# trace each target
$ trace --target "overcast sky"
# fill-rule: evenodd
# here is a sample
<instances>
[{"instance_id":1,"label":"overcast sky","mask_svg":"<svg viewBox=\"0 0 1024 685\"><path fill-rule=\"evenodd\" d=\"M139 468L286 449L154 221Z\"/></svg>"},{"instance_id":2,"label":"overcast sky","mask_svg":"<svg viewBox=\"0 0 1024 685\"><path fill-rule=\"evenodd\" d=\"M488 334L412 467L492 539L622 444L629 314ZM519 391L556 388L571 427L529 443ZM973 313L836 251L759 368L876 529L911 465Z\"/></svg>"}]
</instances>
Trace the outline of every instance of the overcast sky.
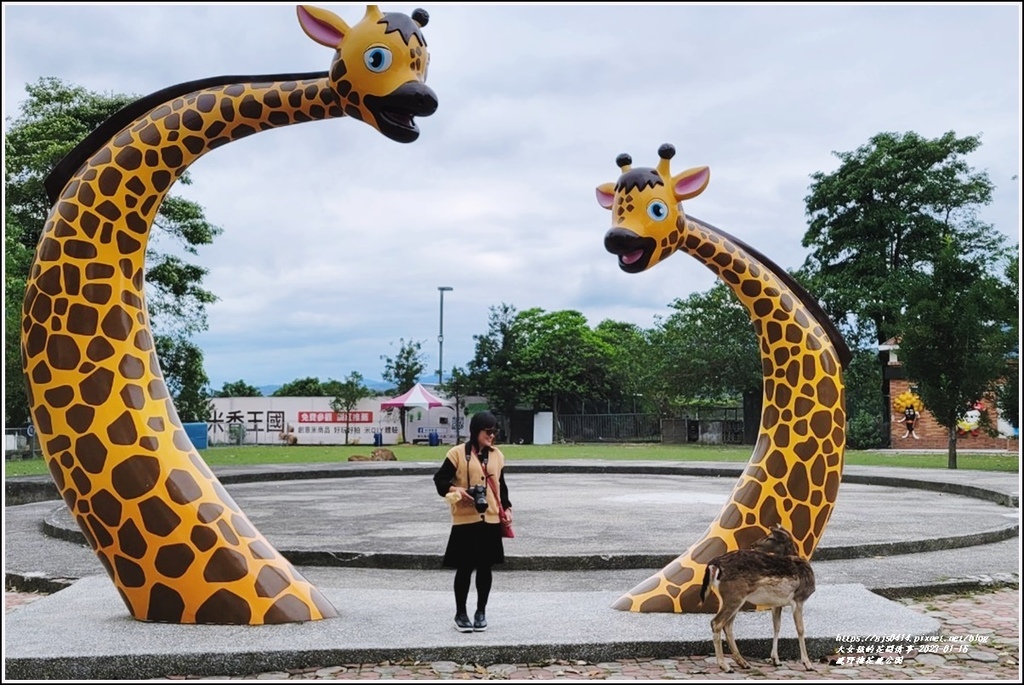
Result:
<instances>
[{"instance_id":1,"label":"overcast sky","mask_svg":"<svg viewBox=\"0 0 1024 685\"><path fill-rule=\"evenodd\" d=\"M705 164L712 169L708 190L684 205L687 212L737 235L787 269L801 265L810 174L837 169L835 152L853 151L881 131L982 136L982 147L967 160L995 183L994 201L981 216L1016 242L1020 234L1021 12L1019 3L952 5L702 5L698 4L508 5L381 4L382 11L428 10L429 84L439 97L437 114L419 120L421 138L408 146L387 139L368 126L349 118L301 124L252 136L206 154L189 169L194 185L171 190L202 205L209 221L225 230L198 258L210 271L205 283L221 300L209 308L209 330L198 338L213 388L241 379L258 387L311 376L342 379L354 370L375 381L402 340L422 341L428 380L437 380L440 285L454 288L444 296L444 367L465 366L474 352L473 335L485 333L492 305L580 311L593 327L606 318L652 327L673 299L711 288L715 276L683 253L637 276L622 273L601 243L611 217L594 199L594 186L617 179L616 155L629 152L636 166L655 166L659 144L675 144L674 172ZM144 95L181 82L229 74L250 75L327 70L332 53L303 34L292 5L32 5L4 3L4 121L17 116L28 84L52 76L95 92ZM353 25L362 17L365 5L322 4Z\"/></svg>"}]
</instances>

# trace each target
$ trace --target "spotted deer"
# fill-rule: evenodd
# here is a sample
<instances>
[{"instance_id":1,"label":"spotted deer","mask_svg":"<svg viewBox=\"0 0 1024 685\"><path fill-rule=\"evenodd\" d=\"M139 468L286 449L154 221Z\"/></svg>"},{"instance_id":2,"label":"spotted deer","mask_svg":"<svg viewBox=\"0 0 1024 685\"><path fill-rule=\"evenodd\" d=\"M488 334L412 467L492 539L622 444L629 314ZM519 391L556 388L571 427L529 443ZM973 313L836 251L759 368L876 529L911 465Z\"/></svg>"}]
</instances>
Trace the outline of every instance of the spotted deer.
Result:
<instances>
[{"instance_id":1,"label":"spotted deer","mask_svg":"<svg viewBox=\"0 0 1024 685\"><path fill-rule=\"evenodd\" d=\"M724 631L734 660L739 667L745 668L749 666L738 650L733 633L733 625L736 615L745 604L772 607L773 631L771 662L777 666L781 665L778 655L778 643L783 606L791 606L798 638L802 665L808 670L813 670L805 645L803 617L803 604L815 590L815 577L809 562L800 556L791 532L776 524L767 536L753 543L749 549L732 551L716 557L709 562L704 574L700 595L703 604L709 585L718 593L722 606L711 621L716 659L719 666L724 672L732 672L724 658L720 635Z\"/></svg>"}]
</instances>

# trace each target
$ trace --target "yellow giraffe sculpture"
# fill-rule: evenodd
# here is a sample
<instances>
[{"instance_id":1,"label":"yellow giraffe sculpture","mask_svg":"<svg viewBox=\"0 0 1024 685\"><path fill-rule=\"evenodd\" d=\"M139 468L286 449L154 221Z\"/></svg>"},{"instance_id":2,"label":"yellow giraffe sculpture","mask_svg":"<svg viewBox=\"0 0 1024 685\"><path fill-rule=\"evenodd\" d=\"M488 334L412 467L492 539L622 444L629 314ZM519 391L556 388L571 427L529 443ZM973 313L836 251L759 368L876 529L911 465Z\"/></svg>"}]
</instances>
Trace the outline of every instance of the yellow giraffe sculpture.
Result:
<instances>
[{"instance_id":1,"label":"yellow giraffe sculpture","mask_svg":"<svg viewBox=\"0 0 1024 685\"><path fill-rule=\"evenodd\" d=\"M660 160L657 168L632 168L628 154L615 159L621 173L616 183L601 184L596 190L599 205L612 211L612 227L604 237L605 249L618 257L619 268L628 273L642 273L681 249L702 262L727 284L750 313L759 342L764 378L764 400L759 436L751 458L719 515L689 549L661 570L612 603L612 608L640 612L717 612L718 596L701 603L699 596L704 567L716 555L747 547L779 523L792 532L803 557L811 558L834 507L843 469L846 418L842 370L851 354L829 318L797 282L760 253L730 235L684 213L680 203L702 193L711 179L708 167L692 168L673 176L669 166L676 149L667 144L658 149Z\"/></svg>"},{"instance_id":2,"label":"yellow giraffe sculpture","mask_svg":"<svg viewBox=\"0 0 1024 685\"><path fill-rule=\"evenodd\" d=\"M413 117L433 114L438 100L425 83L429 55L420 28L427 24L427 12L385 13L370 5L361 21L351 27L333 13L310 6L297 7L298 19L307 36L335 51L329 72L246 77L218 77L173 86L133 103L93 132L54 169L46 183L52 206L37 248L23 308L22 354L32 415L52 478L134 619L173 623L264 624L317 620L338 615L331 603L267 542L220 484L186 436L166 387L155 352L144 293L144 260L149 233L159 206L174 182L198 157L220 146L258 132L292 124L348 116L366 122L389 138L407 144L419 136Z\"/></svg>"}]
</instances>

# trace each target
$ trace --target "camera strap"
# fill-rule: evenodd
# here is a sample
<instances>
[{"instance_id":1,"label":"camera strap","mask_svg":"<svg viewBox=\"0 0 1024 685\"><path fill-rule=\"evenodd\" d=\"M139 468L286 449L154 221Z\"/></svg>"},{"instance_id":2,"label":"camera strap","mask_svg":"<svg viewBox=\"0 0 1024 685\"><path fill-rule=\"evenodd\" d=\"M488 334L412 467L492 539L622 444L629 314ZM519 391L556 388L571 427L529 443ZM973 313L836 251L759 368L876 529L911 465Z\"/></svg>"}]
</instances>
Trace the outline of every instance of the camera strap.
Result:
<instances>
[{"instance_id":1,"label":"camera strap","mask_svg":"<svg viewBox=\"0 0 1024 685\"><path fill-rule=\"evenodd\" d=\"M466 488L471 487L470 464L472 460L472 445L468 441L465 445L466 479ZM486 458L479 459L484 474L485 484L487 476L486 472L487 460Z\"/></svg>"}]
</instances>

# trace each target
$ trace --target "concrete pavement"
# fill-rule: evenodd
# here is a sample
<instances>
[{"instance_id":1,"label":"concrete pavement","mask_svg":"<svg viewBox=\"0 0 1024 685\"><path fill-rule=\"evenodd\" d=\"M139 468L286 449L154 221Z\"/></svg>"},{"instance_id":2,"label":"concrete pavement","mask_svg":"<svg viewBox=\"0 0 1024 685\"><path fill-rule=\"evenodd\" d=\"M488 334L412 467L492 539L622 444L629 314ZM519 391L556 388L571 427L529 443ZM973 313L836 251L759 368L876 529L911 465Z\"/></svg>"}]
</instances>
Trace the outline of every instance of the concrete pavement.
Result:
<instances>
[{"instance_id":1,"label":"concrete pavement","mask_svg":"<svg viewBox=\"0 0 1024 685\"><path fill-rule=\"evenodd\" d=\"M217 475L257 528L339 608L339 619L281 626L182 626L140 623L131 619L92 552L75 538L80 535L60 501L40 501L5 507L5 567L8 587L68 587L5 618L5 671L12 678L149 678L174 673L205 675L281 670L318 664L411 659L489 662L576 658L590 661L711 651L709 615L633 614L608 608L615 599L683 552L719 511L744 464L639 462L523 462L510 465L507 475L516 514L517 538L505 542L509 563L496 572L487 633L461 634L452 629L451 572L437 568L449 527L447 509L430 482L435 463L397 462L216 469ZM814 560L819 589L806 605L805 616L812 659L835 648L837 635L926 634L938 630L936 622L884 597L1016 582L1019 574L1018 474L888 468L847 467L835 511ZM768 653L771 619L761 612L741 615L735 633L745 654ZM784 659L796 657L795 631L787 611L780 648ZM7 483L7 502L31 500L30 486Z\"/></svg>"}]
</instances>

